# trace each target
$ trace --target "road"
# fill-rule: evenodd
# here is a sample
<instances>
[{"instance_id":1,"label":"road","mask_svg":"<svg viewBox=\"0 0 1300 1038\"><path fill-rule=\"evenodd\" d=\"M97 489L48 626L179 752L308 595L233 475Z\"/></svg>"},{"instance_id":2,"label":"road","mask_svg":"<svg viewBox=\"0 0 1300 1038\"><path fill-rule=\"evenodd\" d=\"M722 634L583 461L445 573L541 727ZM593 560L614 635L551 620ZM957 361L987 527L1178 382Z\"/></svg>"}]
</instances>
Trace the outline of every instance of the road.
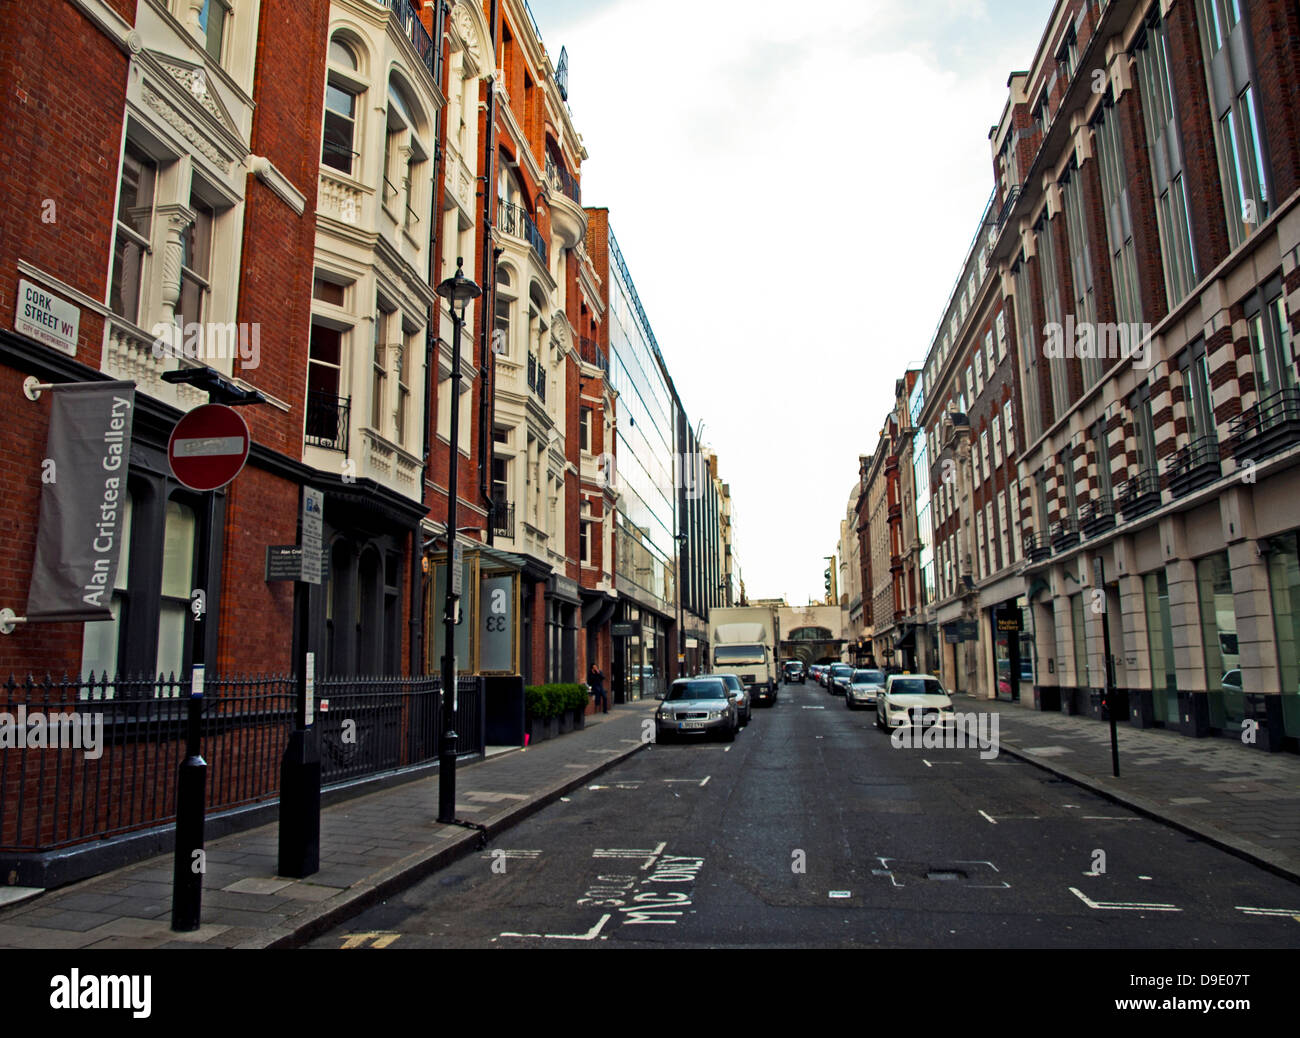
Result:
<instances>
[{"instance_id":1,"label":"road","mask_svg":"<svg viewBox=\"0 0 1300 1038\"><path fill-rule=\"evenodd\" d=\"M733 744L653 745L514 828L490 846L316 939L312 947L667 947L1274 948L1300 946L1300 917L1263 913L1300 906L1297 886L1163 824L1146 819L1006 755L983 760L978 749L895 748L869 712L849 712L842 701L812 683L783 687L776 707L758 710Z\"/></svg>"}]
</instances>

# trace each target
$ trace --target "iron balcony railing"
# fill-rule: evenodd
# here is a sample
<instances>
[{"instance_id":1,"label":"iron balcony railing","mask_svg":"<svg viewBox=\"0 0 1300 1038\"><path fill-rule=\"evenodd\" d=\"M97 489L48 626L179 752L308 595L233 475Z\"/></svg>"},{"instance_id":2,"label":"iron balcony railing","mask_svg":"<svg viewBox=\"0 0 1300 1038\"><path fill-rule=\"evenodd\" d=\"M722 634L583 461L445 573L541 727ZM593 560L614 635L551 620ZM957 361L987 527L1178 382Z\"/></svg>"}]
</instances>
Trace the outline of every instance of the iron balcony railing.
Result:
<instances>
[{"instance_id":1,"label":"iron balcony railing","mask_svg":"<svg viewBox=\"0 0 1300 1038\"><path fill-rule=\"evenodd\" d=\"M1276 453L1300 439L1300 388L1287 388L1267 396L1231 420L1229 430L1233 440L1235 459L1242 462Z\"/></svg>"},{"instance_id":2,"label":"iron balcony railing","mask_svg":"<svg viewBox=\"0 0 1300 1038\"><path fill-rule=\"evenodd\" d=\"M567 170L563 165L557 162L548 154L546 158L546 172L549 182L566 196L581 206L581 199L580 186L577 181Z\"/></svg>"},{"instance_id":3,"label":"iron balcony railing","mask_svg":"<svg viewBox=\"0 0 1300 1038\"><path fill-rule=\"evenodd\" d=\"M0 714L44 720L48 734L58 725L58 748L0 747L0 852L46 851L174 822L178 766L185 756L190 681L173 676L116 678L91 675L86 678L10 678L0 685ZM316 680L315 727L321 738L322 783L327 785L436 760L441 722L438 676L364 678L335 676ZM295 720L298 684L291 675L207 677L201 709L201 750L207 765L207 809L211 813L269 800L279 793L281 763ZM485 732L481 679L460 677L456 726L459 754L483 753Z\"/></svg>"},{"instance_id":4,"label":"iron balcony railing","mask_svg":"<svg viewBox=\"0 0 1300 1038\"><path fill-rule=\"evenodd\" d=\"M1049 537L1045 534L1030 531L1025 534L1023 540L1024 554L1031 564L1047 560L1051 557L1052 549Z\"/></svg>"},{"instance_id":5,"label":"iron balcony railing","mask_svg":"<svg viewBox=\"0 0 1300 1038\"><path fill-rule=\"evenodd\" d=\"M1116 485L1116 503L1125 520L1130 520L1158 508L1161 502L1161 492L1159 479L1155 473L1148 470L1142 470L1134 476Z\"/></svg>"},{"instance_id":6,"label":"iron balcony railing","mask_svg":"<svg viewBox=\"0 0 1300 1038\"><path fill-rule=\"evenodd\" d=\"M541 260L543 266L547 266L547 245L531 216L522 207L504 200L498 200L497 221L498 229L504 233L527 241Z\"/></svg>"},{"instance_id":7,"label":"iron balcony railing","mask_svg":"<svg viewBox=\"0 0 1300 1038\"><path fill-rule=\"evenodd\" d=\"M609 360L596 341L586 336L578 336L579 353L582 360L599 368L607 375L610 369Z\"/></svg>"},{"instance_id":8,"label":"iron balcony railing","mask_svg":"<svg viewBox=\"0 0 1300 1038\"><path fill-rule=\"evenodd\" d=\"M417 12L409 0L382 0L392 12L412 43L418 55L432 76L438 81L437 55L433 39L425 28L420 20Z\"/></svg>"},{"instance_id":9,"label":"iron balcony railing","mask_svg":"<svg viewBox=\"0 0 1300 1038\"><path fill-rule=\"evenodd\" d=\"M530 352L527 359L527 383L529 388L538 396L541 401L545 402L546 378L545 367L537 356Z\"/></svg>"},{"instance_id":10,"label":"iron balcony railing","mask_svg":"<svg viewBox=\"0 0 1300 1038\"><path fill-rule=\"evenodd\" d=\"M350 397L342 397L312 389L308 394L305 433L306 444L347 453L350 421Z\"/></svg>"},{"instance_id":11,"label":"iron balcony railing","mask_svg":"<svg viewBox=\"0 0 1300 1038\"><path fill-rule=\"evenodd\" d=\"M1214 482L1221 476L1220 452L1218 441L1212 434L1191 441L1165 460L1165 473L1169 487L1176 496L1181 496Z\"/></svg>"},{"instance_id":12,"label":"iron balcony railing","mask_svg":"<svg viewBox=\"0 0 1300 1038\"><path fill-rule=\"evenodd\" d=\"M1078 544L1080 538L1079 521L1074 518L1067 518L1052 523L1050 527L1050 539L1053 550L1058 552Z\"/></svg>"},{"instance_id":13,"label":"iron balcony railing","mask_svg":"<svg viewBox=\"0 0 1300 1038\"><path fill-rule=\"evenodd\" d=\"M1089 538L1094 537L1115 525L1115 511L1113 503L1109 498L1098 498L1086 502L1080 510L1079 527L1084 537Z\"/></svg>"},{"instance_id":14,"label":"iron balcony railing","mask_svg":"<svg viewBox=\"0 0 1300 1038\"><path fill-rule=\"evenodd\" d=\"M515 504L502 497L493 497L493 530L495 534L513 539L515 532Z\"/></svg>"}]
</instances>

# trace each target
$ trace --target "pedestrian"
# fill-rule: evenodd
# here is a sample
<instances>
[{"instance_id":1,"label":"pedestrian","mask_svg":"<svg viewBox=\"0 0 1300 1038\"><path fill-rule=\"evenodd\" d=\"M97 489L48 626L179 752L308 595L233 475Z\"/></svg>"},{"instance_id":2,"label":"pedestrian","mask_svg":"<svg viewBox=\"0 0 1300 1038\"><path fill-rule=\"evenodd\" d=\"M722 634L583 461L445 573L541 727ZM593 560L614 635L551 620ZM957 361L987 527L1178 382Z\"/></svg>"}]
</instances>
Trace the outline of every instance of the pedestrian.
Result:
<instances>
[{"instance_id":1,"label":"pedestrian","mask_svg":"<svg viewBox=\"0 0 1300 1038\"><path fill-rule=\"evenodd\" d=\"M597 666L593 661L588 677L588 684L591 690L596 706L602 709L602 713L608 713L608 702L604 686L604 676Z\"/></svg>"}]
</instances>

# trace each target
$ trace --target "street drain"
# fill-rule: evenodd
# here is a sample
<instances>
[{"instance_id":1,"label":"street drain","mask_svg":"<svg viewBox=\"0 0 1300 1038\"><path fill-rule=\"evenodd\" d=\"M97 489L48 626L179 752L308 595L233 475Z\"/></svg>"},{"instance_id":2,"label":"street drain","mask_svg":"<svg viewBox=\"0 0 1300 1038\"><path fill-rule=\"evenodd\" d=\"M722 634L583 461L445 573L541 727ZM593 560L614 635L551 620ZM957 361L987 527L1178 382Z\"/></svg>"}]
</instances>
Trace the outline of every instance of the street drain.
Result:
<instances>
[{"instance_id":1,"label":"street drain","mask_svg":"<svg viewBox=\"0 0 1300 1038\"><path fill-rule=\"evenodd\" d=\"M958 870L931 870L926 873L926 879L941 881L957 881L966 879L967 875L964 871Z\"/></svg>"}]
</instances>

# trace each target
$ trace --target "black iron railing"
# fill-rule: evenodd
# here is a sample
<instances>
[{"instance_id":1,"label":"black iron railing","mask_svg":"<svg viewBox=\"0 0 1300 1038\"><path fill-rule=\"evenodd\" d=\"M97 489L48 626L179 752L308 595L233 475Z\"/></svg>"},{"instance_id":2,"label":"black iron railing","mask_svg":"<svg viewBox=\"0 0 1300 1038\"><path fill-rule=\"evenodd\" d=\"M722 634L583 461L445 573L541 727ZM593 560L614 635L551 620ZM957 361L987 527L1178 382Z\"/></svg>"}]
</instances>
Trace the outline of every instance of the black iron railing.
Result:
<instances>
[{"instance_id":1,"label":"black iron railing","mask_svg":"<svg viewBox=\"0 0 1300 1038\"><path fill-rule=\"evenodd\" d=\"M436 81L438 73L436 64L437 56L434 41L419 19L417 11L408 0L382 0L393 13L411 41L419 57Z\"/></svg>"},{"instance_id":2,"label":"black iron railing","mask_svg":"<svg viewBox=\"0 0 1300 1038\"><path fill-rule=\"evenodd\" d=\"M1231 420L1229 430L1234 446L1234 456L1240 462L1273 454L1295 443L1300 437L1300 389L1290 388L1281 390L1264 398Z\"/></svg>"},{"instance_id":3,"label":"black iron railing","mask_svg":"<svg viewBox=\"0 0 1300 1038\"><path fill-rule=\"evenodd\" d=\"M1174 494L1180 496L1213 482L1221 476L1220 451L1216 437L1209 435L1191 441L1165 460L1165 472L1169 487Z\"/></svg>"},{"instance_id":4,"label":"black iron railing","mask_svg":"<svg viewBox=\"0 0 1300 1038\"><path fill-rule=\"evenodd\" d=\"M1086 502L1080 510L1079 527L1084 537L1094 537L1115 525L1115 511L1113 502L1108 498L1098 498Z\"/></svg>"},{"instance_id":5,"label":"black iron railing","mask_svg":"<svg viewBox=\"0 0 1300 1038\"><path fill-rule=\"evenodd\" d=\"M308 392L305 434L306 444L347 453L348 449L350 414L350 397L342 397L316 390Z\"/></svg>"},{"instance_id":6,"label":"black iron railing","mask_svg":"<svg viewBox=\"0 0 1300 1038\"><path fill-rule=\"evenodd\" d=\"M515 508L514 503L498 496L493 502L493 529L495 534L513 539L515 532Z\"/></svg>"},{"instance_id":7,"label":"black iron railing","mask_svg":"<svg viewBox=\"0 0 1300 1038\"><path fill-rule=\"evenodd\" d=\"M581 204L580 186L577 181L562 164L558 162L548 154L546 158L546 175L552 185L577 204Z\"/></svg>"},{"instance_id":8,"label":"black iron railing","mask_svg":"<svg viewBox=\"0 0 1300 1038\"><path fill-rule=\"evenodd\" d=\"M1051 543L1048 535L1030 531L1025 534L1023 538L1024 555L1031 564L1047 560L1051 557L1052 551Z\"/></svg>"},{"instance_id":9,"label":"black iron railing","mask_svg":"<svg viewBox=\"0 0 1300 1038\"><path fill-rule=\"evenodd\" d=\"M497 211L497 223L499 231L526 240L534 250L545 267L547 263L547 245L531 216L521 206L499 199Z\"/></svg>"},{"instance_id":10,"label":"black iron railing","mask_svg":"<svg viewBox=\"0 0 1300 1038\"><path fill-rule=\"evenodd\" d=\"M0 686L0 713L44 728L46 746L0 747L0 851L17 852L54 849L174 821L177 768L185 755L189 680L172 677L127 679L90 676L86 679L10 679ZM322 745L322 783L329 784L435 760L438 753L440 681L438 677L318 678L315 723ZM207 811L216 812L270 799L278 794L281 761L294 723L298 683L291 675L208 677L202 705L202 752L207 764ZM463 676L458 682L458 753L482 754L485 733L481 679Z\"/></svg>"},{"instance_id":11,"label":"black iron railing","mask_svg":"<svg viewBox=\"0 0 1300 1038\"><path fill-rule=\"evenodd\" d=\"M1080 537L1079 521L1075 518L1066 518L1052 523L1049 529L1052 549L1058 552L1078 544Z\"/></svg>"},{"instance_id":12,"label":"black iron railing","mask_svg":"<svg viewBox=\"0 0 1300 1038\"><path fill-rule=\"evenodd\" d=\"M609 360L596 341L586 336L578 336L580 358L584 361L599 367L605 374L609 374Z\"/></svg>"},{"instance_id":13,"label":"black iron railing","mask_svg":"<svg viewBox=\"0 0 1300 1038\"><path fill-rule=\"evenodd\" d=\"M1148 470L1144 470L1116 485L1116 503L1125 520L1130 520L1158 507L1161 502L1161 492L1159 480L1155 473Z\"/></svg>"}]
</instances>

